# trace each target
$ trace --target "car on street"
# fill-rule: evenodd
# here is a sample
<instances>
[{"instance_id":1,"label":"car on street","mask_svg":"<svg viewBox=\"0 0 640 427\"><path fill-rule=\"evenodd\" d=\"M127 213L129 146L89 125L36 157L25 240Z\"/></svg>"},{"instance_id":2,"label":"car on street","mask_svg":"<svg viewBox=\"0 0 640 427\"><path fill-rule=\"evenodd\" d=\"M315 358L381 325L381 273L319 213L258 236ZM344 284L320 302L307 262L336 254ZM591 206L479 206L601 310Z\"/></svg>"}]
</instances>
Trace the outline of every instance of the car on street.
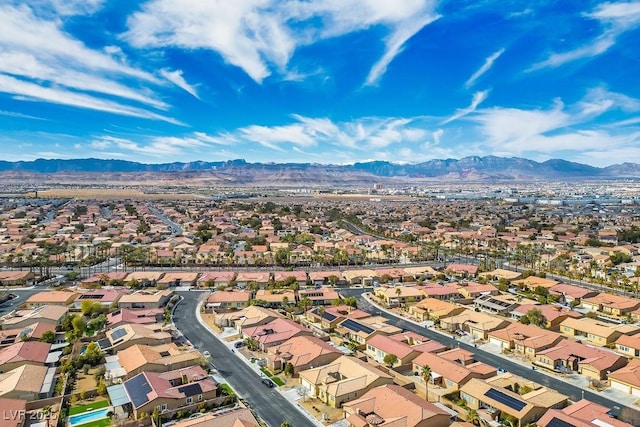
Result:
<instances>
[{"instance_id":1,"label":"car on street","mask_svg":"<svg viewBox=\"0 0 640 427\"><path fill-rule=\"evenodd\" d=\"M237 350L238 349L245 346L245 345L244 341L239 341L234 344L234 346Z\"/></svg>"},{"instance_id":2,"label":"car on street","mask_svg":"<svg viewBox=\"0 0 640 427\"><path fill-rule=\"evenodd\" d=\"M205 350L203 353L203 356L207 358L211 356L210 352Z\"/></svg>"},{"instance_id":3,"label":"car on street","mask_svg":"<svg viewBox=\"0 0 640 427\"><path fill-rule=\"evenodd\" d=\"M262 381L263 384L269 388L271 388L275 387L275 384L271 379L267 378L263 378Z\"/></svg>"}]
</instances>

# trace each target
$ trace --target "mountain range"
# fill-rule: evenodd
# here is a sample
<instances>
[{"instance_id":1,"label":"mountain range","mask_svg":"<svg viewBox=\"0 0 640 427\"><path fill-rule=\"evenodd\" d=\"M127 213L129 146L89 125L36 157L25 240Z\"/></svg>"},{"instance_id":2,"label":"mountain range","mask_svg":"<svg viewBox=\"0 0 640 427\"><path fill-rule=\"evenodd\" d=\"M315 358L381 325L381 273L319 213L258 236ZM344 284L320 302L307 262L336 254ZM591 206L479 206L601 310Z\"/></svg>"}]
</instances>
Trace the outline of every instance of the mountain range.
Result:
<instances>
[{"instance_id":1,"label":"mountain range","mask_svg":"<svg viewBox=\"0 0 640 427\"><path fill-rule=\"evenodd\" d=\"M359 185L382 181L399 182L432 181L511 181L640 178L640 164L626 163L601 168L559 159L538 162L524 158L487 156L483 157L474 156L458 159L432 160L415 164L400 164L384 161L376 161L343 165L330 165L311 163L249 163L241 159L216 162L179 162L156 164L147 164L123 160L85 159L39 159L32 161L0 161L0 173L4 177L30 177L34 179L46 175L48 180L60 177L96 175L108 176L117 181L128 180L134 177L138 180L163 178L169 180L190 178L234 185L289 185L294 184L317 185Z\"/></svg>"}]
</instances>

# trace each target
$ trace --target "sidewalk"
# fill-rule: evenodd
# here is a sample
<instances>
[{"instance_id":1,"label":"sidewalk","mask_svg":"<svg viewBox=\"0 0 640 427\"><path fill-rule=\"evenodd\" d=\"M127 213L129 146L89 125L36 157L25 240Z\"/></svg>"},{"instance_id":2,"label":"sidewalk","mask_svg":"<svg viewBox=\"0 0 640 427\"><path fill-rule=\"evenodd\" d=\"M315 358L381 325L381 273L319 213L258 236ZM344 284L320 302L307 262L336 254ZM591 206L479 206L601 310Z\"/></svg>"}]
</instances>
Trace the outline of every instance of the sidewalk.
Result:
<instances>
[{"instance_id":1,"label":"sidewalk","mask_svg":"<svg viewBox=\"0 0 640 427\"><path fill-rule=\"evenodd\" d=\"M201 302L199 303L196 309L196 315L198 322L208 330L216 339L222 343L237 357L250 367L255 372L258 377L264 377L264 375L261 371L258 363L253 363L241 354L235 350L234 345L239 340L231 342L226 341L224 338L238 334L233 328L225 328L225 330L222 334L218 334L211 330L202 318L200 311ZM325 425L304 409L298 402L302 397L297 392L295 388L283 390L279 387L274 388L286 399L302 414L317 427L325 427ZM226 382L223 377L215 373L214 378L223 380L220 382Z\"/></svg>"},{"instance_id":2,"label":"sidewalk","mask_svg":"<svg viewBox=\"0 0 640 427\"><path fill-rule=\"evenodd\" d=\"M577 373L569 374L565 377L551 373L543 369L539 369L535 371L555 379L560 380L589 392L600 394L613 401L629 407L638 410L638 406L634 403L639 400L637 396L633 396L618 390L615 390L610 387L600 392L588 387L590 381L587 377ZM451 334L441 331L438 329L427 326L428 322L418 322L400 315L381 306L371 299L368 293L364 293L363 297L367 302L376 308L389 314L401 318L405 321L409 322L421 327L427 327L432 331L436 332L444 336L451 338ZM519 359L515 357L509 357L502 353L502 349L495 345L487 343L478 346L478 348L506 360L530 368L532 364ZM470 336L458 337L456 335L455 339L469 345L474 345L473 341Z\"/></svg>"}]
</instances>

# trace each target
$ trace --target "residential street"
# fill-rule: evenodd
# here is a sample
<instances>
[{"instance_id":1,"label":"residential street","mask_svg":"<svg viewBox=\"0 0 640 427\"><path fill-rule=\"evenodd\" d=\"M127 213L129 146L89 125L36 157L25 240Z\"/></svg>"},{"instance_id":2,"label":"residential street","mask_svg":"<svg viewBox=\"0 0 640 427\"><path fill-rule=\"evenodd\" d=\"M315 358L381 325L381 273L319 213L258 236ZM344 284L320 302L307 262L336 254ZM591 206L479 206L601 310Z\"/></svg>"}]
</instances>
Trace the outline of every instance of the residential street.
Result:
<instances>
[{"instance_id":1,"label":"residential street","mask_svg":"<svg viewBox=\"0 0 640 427\"><path fill-rule=\"evenodd\" d=\"M177 307L174 314L174 321L177 328L201 351L209 351L212 356L212 361L222 376L227 380L229 384L257 413L270 427L279 427L283 421L288 420L292 426L298 427L313 426L311 422L306 418L287 400L274 388L267 388L261 381L260 377L236 355L231 353L227 347L217 340L208 329L198 322L195 312L199 298L208 294L202 292L186 291L177 293L184 298Z\"/></svg>"}]
</instances>

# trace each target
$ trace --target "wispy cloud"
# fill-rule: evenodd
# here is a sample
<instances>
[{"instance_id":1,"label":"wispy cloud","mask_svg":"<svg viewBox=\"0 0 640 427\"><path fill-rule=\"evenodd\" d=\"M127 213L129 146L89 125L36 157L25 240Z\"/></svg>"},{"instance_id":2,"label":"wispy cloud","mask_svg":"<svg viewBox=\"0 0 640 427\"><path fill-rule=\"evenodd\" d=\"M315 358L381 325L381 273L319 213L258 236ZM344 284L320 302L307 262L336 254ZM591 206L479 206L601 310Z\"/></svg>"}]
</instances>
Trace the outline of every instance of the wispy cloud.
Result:
<instances>
[{"instance_id":1,"label":"wispy cloud","mask_svg":"<svg viewBox=\"0 0 640 427\"><path fill-rule=\"evenodd\" d=\"M186 82L186 80L184 79L182 70L168 71L170 70L163 69L160 74L178 87L182 89L196 98L200 99L195 87Z\"/></svg>"},{"instance_id":2,"label":"wispy cloud","mask_svg":"<svg viewBox=\"0 0 640 427\"><path fill-rule=\"evenodd\" d=\"M161 48L170 46L191 49L208 49L219 53L226 62L242 69L255 81L259 83L275 72L282 76L288 76L289 61L298 47L314 44L318 41L368 29L374 26L385 28L387 33L384 53L371 69L366 84L374 84L383 75L389 64L402 49L408 39L438 17L435 0L416 0L401 2L393 2L362 0L339 2L332 0L317 0L312 2L297 0L280 1L276 0L248 0L235 4L232 9L222 0L204 2L199 0L153 0L144 4L141 11L134 14L128 19L129 30L124 36L134 47ZM297 75L305 73L298 70Z\"/></svg>"},{"instance_id":3,"label":"wispy cloud","mask_svg":"<svg viewBox=\"0 0 640 427\"><path fill-rule=\"evenodd\" d=\"M570 51L559 53L552 53L546 59L535 64L526 71L533 71L545 68L554 68L576 60L593 58L603 54L616 44L617 39L619 35L640 25L640 1L635 0L626 2L606 2L599 5L591 12L583 15L586 19L593 19L599 21L603 29L602 33L594 39L575 49Z\"/></svg>"},{"instance_id":4,"label":"wispy cloud","mask_svg":"<svg viewBox=\"0 0 640 427\"><path fill-rule=\"evenodd\" d=\"M446 124L461 118L475 111L480 104L488 97L489 91L485 90L474 93L471 103L468 107L456 110L456 111L453 115L442 122L442 124Z\"/></svg>"},{"instance_id":5,"label":"wispy cloud","mask_svg":"<svg viewBox=\"0 0 640 427\"><path fill-rule=\"evenodd\" d=\"M473 86L478 79L482 76L488 71L490 70L496 60L504 53L505 49L503 48L486 58L483 64L464 84L465 88L469 88Z\"/></svg>"},{"instance_id":6,"label":"wispy cloud","mask_svg":"<svg viewBox=\"0 0 640 427\"><path fill-rule=\"evenodd\" d=\"M47 119L40 117L29 115L23 113L10 111L2 110L0 110L0 115L10 117L16 118L20 118L34 120L47 120Z\"/></svg>"},{"instance_id":7,"label":"wispy cloud","mask_svg":"<svg viewBox=\"0 0 640 427\"><path fill-rule=\"evenodd\" d=\"M104 51L90 49L62 29L62 20L51 13L51 7L58 14L90 13L100 7L102 1L85 2L44 1L32 7L25 4L15 5L8 4L0 5L0 25L3 29L0 33L0 91L11 94L17 99L37 100L83 108L174 123L179 121L144 108L167 110L169 106L154 95L152 91L140 85L147 84L157 85L163 83L153 74L131 66L122 60L122 51L114 48ZM129 105L143 103L145 107Z\"/></svg>"}]
</instances>

